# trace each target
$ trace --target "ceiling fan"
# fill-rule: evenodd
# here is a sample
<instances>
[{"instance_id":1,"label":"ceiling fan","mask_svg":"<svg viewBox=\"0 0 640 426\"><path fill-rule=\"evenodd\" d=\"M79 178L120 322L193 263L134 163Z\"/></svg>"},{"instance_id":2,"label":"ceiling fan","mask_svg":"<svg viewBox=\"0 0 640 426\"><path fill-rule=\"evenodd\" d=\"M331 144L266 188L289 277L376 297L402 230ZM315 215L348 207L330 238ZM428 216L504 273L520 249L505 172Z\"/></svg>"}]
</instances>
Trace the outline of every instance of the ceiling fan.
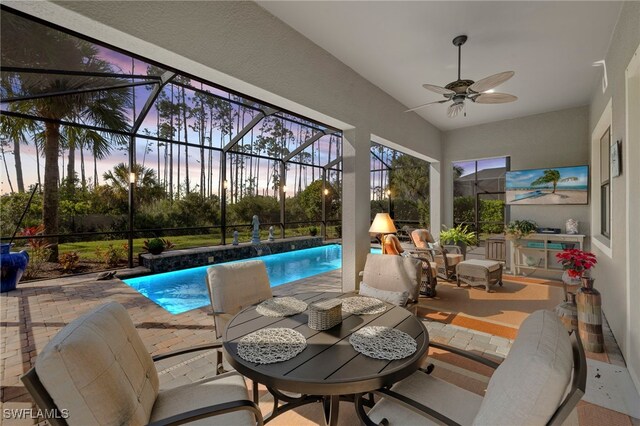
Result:
<instances>
[{"instance_id":1,"label":"ceiling fan","mask_svg":"<svg viewBox=\"0 0 640 426\"><path fill-rule=\"evenodd\" d=\"M467 99L475 103L484 104L494 104L512 102L518 99L516 96L503 93L494 93L489 91L510 79L515 73L512 71L507 71L492 75L476 82L466 79L461 79L460 73L461 67L461 47L469 38L465 35L459 35L453 39L454 46L458 47L458 79L448 84L444 87L428 84L423 84L424 88L433 92L444 96L445 100L430 102L410 109L404 112L411 112L433 104L440 104L448 102L452 102L447 111L447 116L453 118L457 116L459 112L464 110L464 101Z\"/></svg>"}]
</instances>

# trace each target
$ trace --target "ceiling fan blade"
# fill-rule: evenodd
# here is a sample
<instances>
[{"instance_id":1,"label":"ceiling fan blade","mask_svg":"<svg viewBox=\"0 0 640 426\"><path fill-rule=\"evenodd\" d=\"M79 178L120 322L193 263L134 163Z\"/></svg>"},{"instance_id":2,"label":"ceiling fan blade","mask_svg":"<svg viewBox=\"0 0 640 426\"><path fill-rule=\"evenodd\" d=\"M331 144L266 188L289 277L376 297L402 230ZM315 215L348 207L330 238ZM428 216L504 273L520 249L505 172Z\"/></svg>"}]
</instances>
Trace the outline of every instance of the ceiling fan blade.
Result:
<instances>
[{"instance_id":1,"label":"ceiling fan blade","mask_svg":"<svg viewBox=\"0 0 640 426\"><path fill-rule=\"evenodd\" d=\"M512 102L518 99L516 96L510 94L500 93L481 93L481 94L473 98L473 101L480 104L495 104Z\"/></svg>"},{"instance_id":2,"label":"ceiling fan blade","mask_svg":"<svg viewBox=\"0 0 640 426\"><path fill-rule=\"evenodd\" d=\"M436 93L448 96L456 94L455 93L455 92L451 90L447 89L443 87L427 84L423 84L423 88Z\"/></svg>"},{"instance_id":3,"label":"ceiling fan blade","mask_svg":"<svg viewBox=\"0 0 640 426\"><path fill-rule=\"evenodd\" d=\"M449 99L445 99L445 100L431 102L415 107L405 111L406 112L410 112L415 111L422 108L433 104L437 104L444 103L449 101Z\"/></svg>"},{"instance_id":4,"label":"ceiling fan blade","mask_svg":"<svg viewBox=\"0 0 640 426\"><path fill-rule=\"evenodd\" d=\"M505 71L485 78L478 81L468 87L467 91L468 93L472 92L481 93L496 87L501 84L505 82L514 76L515 72L511 71Z\"/></svg>"},{"instance_id":5,"label":"ceiling fan blade","mask_svg":"<svg viewBox=\"0 0 640 426\"><path fill-rule=\"evenodd\" d=\"M449 106L447 110L447 116L450 118L455 118L459 113L461 111L464 109L464 103L460 102L462 103L455 103Z\"/></svg>"}]
</instances>

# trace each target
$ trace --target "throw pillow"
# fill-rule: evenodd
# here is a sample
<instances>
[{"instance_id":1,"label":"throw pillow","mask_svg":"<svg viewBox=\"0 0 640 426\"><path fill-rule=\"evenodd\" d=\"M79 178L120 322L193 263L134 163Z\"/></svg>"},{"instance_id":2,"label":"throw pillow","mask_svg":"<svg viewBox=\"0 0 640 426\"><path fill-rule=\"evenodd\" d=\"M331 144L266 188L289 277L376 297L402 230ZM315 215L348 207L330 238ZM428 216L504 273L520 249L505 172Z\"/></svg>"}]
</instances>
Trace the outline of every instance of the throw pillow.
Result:
<instances>
[{"instance_id":1,"label":"throw pillow","mask_svg":"<svg viewBox=\"0 0 640 426\"><path fill-rule=\"evenodd\" d=\"M401 291L403 292L382 290L369 286L363 282L360 285L359 295L366 296L376 298L398 306L406 306L409 296L408 291Z\"/></svg>"}]
</instances>

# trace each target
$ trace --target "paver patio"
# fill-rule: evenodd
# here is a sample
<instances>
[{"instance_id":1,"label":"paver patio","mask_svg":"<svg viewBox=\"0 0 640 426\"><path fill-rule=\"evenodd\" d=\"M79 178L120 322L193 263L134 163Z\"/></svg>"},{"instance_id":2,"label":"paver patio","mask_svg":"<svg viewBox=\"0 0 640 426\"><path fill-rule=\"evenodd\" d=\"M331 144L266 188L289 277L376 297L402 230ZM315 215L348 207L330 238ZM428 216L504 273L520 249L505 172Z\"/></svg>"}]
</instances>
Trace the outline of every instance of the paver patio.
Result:
<instances>
[{"instance_id":1,"label":"paver patio","mask_svg":"<svg viewBox=\"0 0 640 426\"><path fill-rule=\"evenodd\" d=\"M1 332L0 369L2 376L1 402L3 415L0 423L10 425L38 423L38 419L26 418L18 419L8 410L33 408L32 401L19 379L33 364L38 353L61 328L86 311L109 300L117 301L125 306L148 349L152 355L210 342L216 338L209 306L198 308L179 315L171 314L119 280L97 281L94 274L82 276L20 284L17 290L3 295L0 299L0 318ZM512 341L475 330L425 319L425 323L433 340L476 351L499 358L507 354ZM215 357L212 351L188 355L176 360L158 363L161 386L170 387L201 379L215 373ZM337 270L273 288L274 295L292 294L312 288L316 290L340 290L341 271ZM628 416L587 403L581 403L578 409L579 424L594 424L587 419L606 416L611 424L632 424ZM308 407L302 411L304 415L293 413L275 421L276 425L314 421L314 407ZM444 364L435 358L429 358L445 378L455 374L451 366L440 368ZM480 393L488 381L488 376L471 372L466 374L478 384ZM261 389L261 406L265 415L270 411L269 395ZM349 424L356 419L347 406L341 424Z\"/></svg>"}]
</instances>

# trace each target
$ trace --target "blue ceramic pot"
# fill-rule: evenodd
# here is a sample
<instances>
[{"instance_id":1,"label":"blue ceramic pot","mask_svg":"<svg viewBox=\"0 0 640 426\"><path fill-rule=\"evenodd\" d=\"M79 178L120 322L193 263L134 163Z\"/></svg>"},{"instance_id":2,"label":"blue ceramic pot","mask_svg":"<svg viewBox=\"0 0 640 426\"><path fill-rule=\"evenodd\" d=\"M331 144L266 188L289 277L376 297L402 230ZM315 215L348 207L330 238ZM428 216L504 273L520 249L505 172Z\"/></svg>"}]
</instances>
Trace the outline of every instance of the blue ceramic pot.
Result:
<instances>
[{"instance_id":1,"label":"blue ceramic pot","mask_svg":"<svg viewBox=\"0 0 640 426\"><path fill-rule=\"evenodd\" d=\"M0 281L1 287L0 292L8 292L16 289L17 284L20 280L27 266L29 259L28 253L24 250L20 252L10 252L11 244L1 244L0 261L1 277Z\"/></svg>"}]
</instances>

